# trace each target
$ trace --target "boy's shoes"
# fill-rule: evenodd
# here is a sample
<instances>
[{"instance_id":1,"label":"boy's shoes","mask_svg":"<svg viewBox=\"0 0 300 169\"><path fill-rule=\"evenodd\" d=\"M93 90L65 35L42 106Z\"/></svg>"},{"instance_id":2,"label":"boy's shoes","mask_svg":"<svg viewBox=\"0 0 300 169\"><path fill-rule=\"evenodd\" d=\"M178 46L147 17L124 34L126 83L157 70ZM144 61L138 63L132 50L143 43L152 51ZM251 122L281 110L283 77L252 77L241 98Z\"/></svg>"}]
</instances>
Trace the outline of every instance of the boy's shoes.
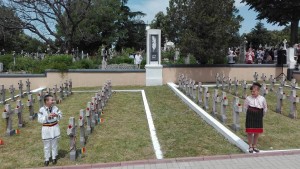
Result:
<instances>
[{"instance_id":1,"label":"boy's shoes","mask_svg":"<svg viewBox=\"0 0 300 169\"><path fill-rule=\"evenodd\" d=\"M44 166L48 166L49 165L49 161L45 161L44 164Z\"/></svg>"},{"instance_id":2,"label":"boy's shoes","mask_svg":"<svg viewBox=\"0 0 300 169\"><path fill-rule=\"evenodd\" d=\"M57 164L57 159L53 159L52 163L53 165Z\"/></svg>"}]
</instances>

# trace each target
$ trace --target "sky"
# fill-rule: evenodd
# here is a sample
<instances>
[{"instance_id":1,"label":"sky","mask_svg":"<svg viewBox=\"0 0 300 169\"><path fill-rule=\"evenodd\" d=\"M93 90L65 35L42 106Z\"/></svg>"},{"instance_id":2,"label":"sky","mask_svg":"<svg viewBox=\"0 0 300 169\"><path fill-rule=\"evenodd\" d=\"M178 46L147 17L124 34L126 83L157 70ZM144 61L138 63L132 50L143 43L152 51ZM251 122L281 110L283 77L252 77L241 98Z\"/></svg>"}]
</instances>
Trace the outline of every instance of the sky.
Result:
<instances>
[{"instance_id":1,"label":"sky","mask_svg":"<svg viewBox=\"0 0 300 169\"><path fill-rule=\"evenodd\" d=\"M128 4L127 4L131 9L133 11L141 11L147 14L144 18L142 18L145 22L149 24L153 20L155 15L160 11L163 11L166 15L166 9L169 5L169 0L128 0ZM243 3L241 3L241 0L235 0L235 5L239 11L239 13L244 19L244 21L240 24L242 25L239 32L241 34L245 33L249 33L254 26L255 26L258 21L256 18L257 13L253 10L249 10L249 6L247 6ZM268 23L264 20L261 21L265 24L263 25L269 30L282 30L284 27L271 24Z\"/></svg>"}]
</instances>

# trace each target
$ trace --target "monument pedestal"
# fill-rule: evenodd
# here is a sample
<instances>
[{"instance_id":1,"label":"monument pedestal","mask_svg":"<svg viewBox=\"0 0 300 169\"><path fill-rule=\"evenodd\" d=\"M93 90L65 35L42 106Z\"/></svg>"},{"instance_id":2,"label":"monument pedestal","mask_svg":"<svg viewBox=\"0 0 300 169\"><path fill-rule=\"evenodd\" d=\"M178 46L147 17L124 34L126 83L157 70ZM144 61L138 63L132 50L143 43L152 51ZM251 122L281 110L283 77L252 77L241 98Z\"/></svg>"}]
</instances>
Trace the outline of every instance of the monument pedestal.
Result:
<instances>
[{"instance_id":1,"label":"monument pedestal","mask_svg":"<svg viewBox=\"0 0 300 169\"><path fill-rule=\"evenodd\" d=\"M159 86L163 84L162 73L163 66L161 65L153 65L147 64L146 66L145 64L146 74L146 86Z\"/></svg>"}]
</instances>

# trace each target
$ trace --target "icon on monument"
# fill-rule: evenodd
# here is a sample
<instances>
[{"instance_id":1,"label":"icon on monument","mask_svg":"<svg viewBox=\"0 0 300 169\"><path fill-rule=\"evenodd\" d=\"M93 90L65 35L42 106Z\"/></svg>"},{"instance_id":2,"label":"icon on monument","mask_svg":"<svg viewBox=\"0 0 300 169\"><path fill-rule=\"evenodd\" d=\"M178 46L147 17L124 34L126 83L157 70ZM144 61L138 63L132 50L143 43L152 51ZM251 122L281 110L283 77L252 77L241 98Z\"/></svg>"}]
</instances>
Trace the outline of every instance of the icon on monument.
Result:
<instances>
[{"instance_id":1,"label":"icon on monument","mask_svg":"<svg viewBox=\"0 0 300 169\"><path fill-rule=\"evenodd\" d=\"M158 35L151 35L150 38L151 36L150 41L151 47L150 56L150 60L153 61L158 61Z\"/></svg>"}]
</instances>

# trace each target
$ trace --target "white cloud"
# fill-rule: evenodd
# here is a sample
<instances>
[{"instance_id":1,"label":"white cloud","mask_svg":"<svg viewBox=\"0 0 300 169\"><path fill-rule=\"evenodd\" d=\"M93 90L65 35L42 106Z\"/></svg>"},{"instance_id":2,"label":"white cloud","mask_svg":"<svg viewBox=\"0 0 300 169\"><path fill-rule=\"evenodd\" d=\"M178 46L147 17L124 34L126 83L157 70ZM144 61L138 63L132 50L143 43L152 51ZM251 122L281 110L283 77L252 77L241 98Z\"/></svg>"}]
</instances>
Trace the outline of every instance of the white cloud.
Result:
<instances>
[{"instance_id":1,"label":"white cloud","mask_svg":"<svg viewBox=\"0 0 300 169\"><path fill-rule=\"evenodd\" d=\"M155 16L158 12L162 11L165 13L166 13L166 9L169 5L169 0L145 0L143 1L136 1L135 3L129 1L128 4L132 11L141 11L145 13L147 15L141 19L145 21L145 22L150 24L152 20L153 20Z\"/></svg>"}]
</instances>

